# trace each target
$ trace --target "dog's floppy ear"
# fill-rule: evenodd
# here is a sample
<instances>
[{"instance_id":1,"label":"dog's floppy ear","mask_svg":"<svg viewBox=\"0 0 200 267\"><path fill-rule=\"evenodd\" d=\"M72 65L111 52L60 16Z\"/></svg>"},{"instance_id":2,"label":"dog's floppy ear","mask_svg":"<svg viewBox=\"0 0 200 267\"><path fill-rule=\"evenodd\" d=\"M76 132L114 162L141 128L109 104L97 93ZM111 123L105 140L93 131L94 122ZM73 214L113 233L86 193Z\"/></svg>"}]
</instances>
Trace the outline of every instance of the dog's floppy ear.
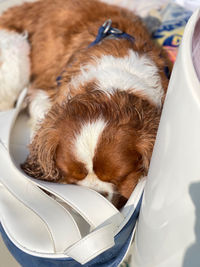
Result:
<instances>
[{"instance_id":1,"label":"dog's floppy ear","mask_svg":"<svg viewBox=\"0 0 200 267\"><path fill-rule=\"evenodd\" d=\"M155 136L148 135L141 138L141 142L138 142L137 147L139 154L140 152L141 158L141 165L140 167L142 171L143 169L144 175L147 175L148 170L152 154L154 144L155 140Z\"/></svg>"},{"instance_id":2,"label":"dog's floppy ear","mask_svg":"<svg viewBox=\"0 0 200 267\"><path fill-rule=\"evenodd\" d=\"M59 143L59 132L54 123L48 123L53 120L47 117L40 128L37 132L32 142L29 146L29 154L25 162L21 166L22 168L29 176L40 179L52 181L56 181L60 179L61 175L59 170L56 165L56 151L58 147Z\"/></svg>"},{"instance_id":3,"label":"dog's floppy ear","mask_svg":"<svg viewBox=\"0 0 200 267\"><path fill-rule=\"evenodd\" d=\"M30 152L29 155L26 160L21 166L24 171L30 176L36 178L45 180L54 181L55 181L62 177L60 177L60 173L55 163L56 150L58 145L59 139L56 129L48 128L46 129L42 127L37 133L29 147Z\"/></svg>"}]
</instances>

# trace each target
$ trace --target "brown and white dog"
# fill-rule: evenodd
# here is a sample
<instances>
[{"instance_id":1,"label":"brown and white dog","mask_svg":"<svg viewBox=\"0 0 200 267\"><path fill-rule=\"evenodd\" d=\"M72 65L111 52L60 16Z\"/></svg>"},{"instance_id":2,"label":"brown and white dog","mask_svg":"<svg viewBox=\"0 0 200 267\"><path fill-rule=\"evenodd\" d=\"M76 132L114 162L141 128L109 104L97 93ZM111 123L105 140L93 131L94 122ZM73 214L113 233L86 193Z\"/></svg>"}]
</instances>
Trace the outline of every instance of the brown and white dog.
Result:
<instances>
[{"instance_id":1,"label":"brown and white dog","mask_svg":"<svg viewBox=\"0 0 200 267\"><path fill-rule=\"evenodd\" d=\"M118 193L127 199L130 195L140 178L147 174L161 111L168 83L164 70L167 60L162 50L153 43L147 31L139 18L132 13L124 9L93 0L43 0L32 3L26 3L20 6L12 8L3 14L0 19L0 28L8 31L20 33L27 31L31 48L30 54L31 64L31 83L29 91L29 107L34 134L29 148L30 153L26 161L22 166L25 172L33 177L46 180L65 183L72 183L87 186L105 194L111 199L114 193ZM107 35L92 46L91 44L96 38L99 28L108 19L112 19L112 27L119 29L130 38L113 34ZM55 81L59 75L59 82Z\"/></svg>"}]
</instances>

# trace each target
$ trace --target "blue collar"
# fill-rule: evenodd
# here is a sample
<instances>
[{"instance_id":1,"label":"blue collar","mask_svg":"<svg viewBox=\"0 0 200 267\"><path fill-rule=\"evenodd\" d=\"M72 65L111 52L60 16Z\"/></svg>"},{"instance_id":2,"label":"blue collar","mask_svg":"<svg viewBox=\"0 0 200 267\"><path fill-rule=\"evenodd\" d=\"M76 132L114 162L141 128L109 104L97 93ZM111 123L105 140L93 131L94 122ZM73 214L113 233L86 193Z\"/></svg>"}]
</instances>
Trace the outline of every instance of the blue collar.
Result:
<instances>
[{"instance_id":1,"label":"blue collar","mask_svg":"<svg viewBox=\"0 0 200 267\"><path fill-rule=\"evenodd\" d=\"M112 20L110 19L106 21L105 21L103 25L99 28L97 38L88 46L91 47L99 43L105 38L110 36L111 37L125 39L131 42L132 43L134 43L135 39L134 37L118 29L111 27L112 23ZM169 67L165 66L164 69L165 74L169 80L170 74ZM60 86L62 78L62 73L65 71L63 71L60 76L59 76L56 78L57 86Z\"/></svg>"},{"instance_id":2,"label":"blue collar","mask_svg":"<svg viewBox=\"0 0 200 267\"><path fill-rule=\"evenodd\" d=\"M121 31L121 30L111 27L112 25L112 20L110 19L106 21L105 21L103 25L99 28L97 37L96 37L95 41L94 41L88 46L91 47L101 42L104 38L109 36L117 38L126 39L133 43L135 39L134 37L126 33Z\"/></svg>"}]
</instances>

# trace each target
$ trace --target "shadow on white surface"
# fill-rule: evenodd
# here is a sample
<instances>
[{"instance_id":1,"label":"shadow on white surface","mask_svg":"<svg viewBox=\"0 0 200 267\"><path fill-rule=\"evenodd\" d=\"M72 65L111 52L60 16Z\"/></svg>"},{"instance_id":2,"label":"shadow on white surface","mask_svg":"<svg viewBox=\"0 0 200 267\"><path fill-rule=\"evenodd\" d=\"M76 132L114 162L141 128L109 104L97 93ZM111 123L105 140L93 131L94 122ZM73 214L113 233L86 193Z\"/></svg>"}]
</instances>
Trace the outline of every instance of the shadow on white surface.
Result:
<instances>
[{"instance_id":1,"label":"shadow on white surface","mask_svg":"<svg viewBox=\"0 0 200 267\"><path fill-rule=\"evenodd\" d=\"M0 236L0 260L1 258L0 263L0 267L20 267L20 266L14 258L10 253L6 247L1 237L1 234Z\"/></svg>"}]
</instances>

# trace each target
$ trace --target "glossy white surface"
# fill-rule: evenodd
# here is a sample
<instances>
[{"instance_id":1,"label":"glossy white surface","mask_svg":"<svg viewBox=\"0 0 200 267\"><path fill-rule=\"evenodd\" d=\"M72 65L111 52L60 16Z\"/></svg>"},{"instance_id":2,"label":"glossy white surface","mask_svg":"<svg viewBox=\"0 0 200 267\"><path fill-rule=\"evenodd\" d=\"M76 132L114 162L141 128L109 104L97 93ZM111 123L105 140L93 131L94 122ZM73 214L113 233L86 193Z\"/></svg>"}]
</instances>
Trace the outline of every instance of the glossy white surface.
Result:
<instances>
[{"instance_id":1,"label":"glossy white surface","mask_svg":"<svg viewBox=\"0 0 200 267\"><path fill-rule=\"evenodd\" d=\"M195 267L200 266L200 162L200 84L193 66L191 51L192 38L195 25L200 15L200 11L196 11L187 24L177 60L174 67L162 115L147 181L136 236L133 252L132 266L137 267Z\"/></svg>"}]
</instances>

